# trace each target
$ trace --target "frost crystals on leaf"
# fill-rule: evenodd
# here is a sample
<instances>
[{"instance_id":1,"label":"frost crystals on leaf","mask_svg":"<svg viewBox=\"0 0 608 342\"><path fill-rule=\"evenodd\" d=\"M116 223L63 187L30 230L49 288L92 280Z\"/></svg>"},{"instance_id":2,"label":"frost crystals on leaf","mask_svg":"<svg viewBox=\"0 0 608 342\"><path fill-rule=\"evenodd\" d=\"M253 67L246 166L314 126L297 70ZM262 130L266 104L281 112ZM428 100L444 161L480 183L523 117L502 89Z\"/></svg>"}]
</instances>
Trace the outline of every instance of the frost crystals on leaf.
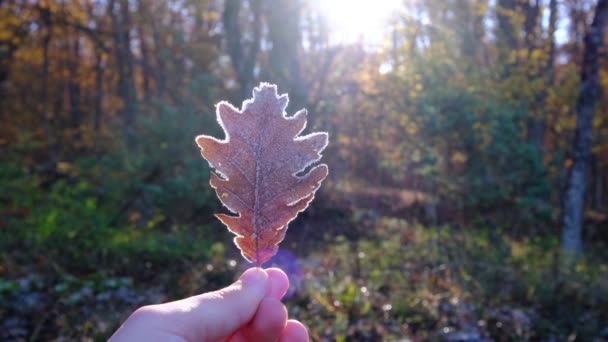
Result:
<instances>
[{"instance_id":1,"label":"frost crystals on leaf","mask_svg":"<svg viewBox=\"0 0 608 342\"><path fill-rule=\"evenodd\" d=\"M328 133L320 132L299 136L306 126L307 111L301 110L291 117L286 117L287 95L277 96L277 86L264 83L253 89L253 98L243 102L242 110L238 110L226 101L217 104L217 120L227 135L223 141L210 136L200 135L195 139L201 150L202 155L217 172L211 174L210 184L215 189L219 199L236 216L221 214L216 215L236 237L234 241L246 259L260 266L274 255L285 235L288 223L307 207L328 172L328 165L322 164L313 167L304 175L296 176L319 159L328 142Z\"/></svg>"}]
</instances>

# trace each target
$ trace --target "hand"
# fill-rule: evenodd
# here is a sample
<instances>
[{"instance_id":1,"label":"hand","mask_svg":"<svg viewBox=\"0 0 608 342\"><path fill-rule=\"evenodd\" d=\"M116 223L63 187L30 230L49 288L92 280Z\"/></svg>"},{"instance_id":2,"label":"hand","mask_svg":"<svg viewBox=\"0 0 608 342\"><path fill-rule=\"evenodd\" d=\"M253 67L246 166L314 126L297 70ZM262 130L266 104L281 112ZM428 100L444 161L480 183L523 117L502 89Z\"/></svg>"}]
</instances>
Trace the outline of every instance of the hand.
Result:
<instances>
[{"instance_id":1,"label":"hand","mask_svg":"<svg viewBox=\"0 0 608 342\"><path fill-rule=\"evenodd\" d=\"M287 311L281 300L290 285L284 272L277 268L263 269L253 267L242 274L238 281L223 289L164 304L145 306L136 310L110 338L111 342L132 341L178 341L182 342L241 341L308 341L308 333L306 327L300 322L287 319Z\"/></svg>"}]
</instances>

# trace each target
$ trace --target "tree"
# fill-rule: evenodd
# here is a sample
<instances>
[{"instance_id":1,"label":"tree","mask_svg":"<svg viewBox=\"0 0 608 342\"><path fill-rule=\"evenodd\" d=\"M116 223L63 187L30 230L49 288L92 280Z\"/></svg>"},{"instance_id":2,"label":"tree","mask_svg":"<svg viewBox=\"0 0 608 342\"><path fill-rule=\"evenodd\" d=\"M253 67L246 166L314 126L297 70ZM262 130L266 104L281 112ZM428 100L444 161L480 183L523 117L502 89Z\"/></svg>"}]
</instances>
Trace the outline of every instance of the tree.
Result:
<instances>
[{"instance_id":1,"label":"tree","mask_svg":"<svg viewBox=\"0 0 608 342\"><path fill-rule=\"evenodd\" d=\"M116 52L116 59L118 75L118 91L123 103L122 111L124 122L125 137L128 147L133 147L135 140L135 125L138 109L136 101L136 91L134 77L134 59L131 50L131 40L130 35L131 23L129 5L128 1L124 0L120 0L119 6L121 11L117 14L115 10L115 0L110 0L108 7L108 12L111 18L113 28L114 40Z\"/></svg>"},{"instance_id":2,"label":"tree","mask_svg":"<svg viewBox=\"0 0 608 342\"><path fill-rule=\"evenodd\" d=\"M293 110L307 106L307 91L306 83L301 73L300 52L301 42L300 15L301 9L301 2L292 0L291 1L285 1L282 6L269 6L267 17L268 37L272 47L269 52L267 70L270 79L276 82L278 86L287 90L290 95L290 105ZM291 18L287 22L285 18Z\"/></svg>"},{"instance_id":3,"label":"tree","mask_svg":"<svg viewBox=\"0 0 608 342\"><path fill-rule=\"evenodd\" d=\"M262 37L262 0L251 0L248 2L252 15L247 17L251 32L243 33L241 22L243 15L248 15L242 13L243 2L236 0L227 0L224 7L224 11L222 15L222 21L224 28L226 40L226 50L230 57L240 89L238 94L240 99L247 98L254 83L254 72L260 50L260 45Z\"/></svg>"},{"instance_id":4,"label":"tree","mask_svg":"<svg viewBox=\"0 0 608 342\"><path fill-rule=\"evenodd\" d=\"M603 44L603 30L608 19L608 0L598 0L593 21L585 35L584 44L583 61L581 75L581 83L579 87L579 95L576 106L576 126L572 154L573 164L569 171L566 190L563 198L562 235L562 249L566 252L578 255L582 250L582 226L583 220L584 198L588 181L588 171L592 156L592 121L596 103L600 95L599 72L598 74L600 49Z\"/></svg>"}]
</instances>

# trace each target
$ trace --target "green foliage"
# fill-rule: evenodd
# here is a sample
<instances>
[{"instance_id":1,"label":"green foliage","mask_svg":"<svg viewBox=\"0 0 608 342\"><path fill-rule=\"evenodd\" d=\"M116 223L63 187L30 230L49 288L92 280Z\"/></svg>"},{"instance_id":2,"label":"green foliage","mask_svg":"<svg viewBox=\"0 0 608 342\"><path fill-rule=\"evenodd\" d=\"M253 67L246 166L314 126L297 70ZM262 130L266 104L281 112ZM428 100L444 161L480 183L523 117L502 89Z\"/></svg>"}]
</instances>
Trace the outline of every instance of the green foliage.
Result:
<instances>
[{"instance_id":1,"label":"green foliage","mask_svg":"<svg viewBox=\"0 0 608 342\"><path fill-rule=\"evenodd\" d=\"M308 303L305 311L293 309L307 321L317 339L330 338L352 339L363 336L390 339L406 335L423 339L436 338L444 331L472 332L496 340L511 340L544 339L551 336L561 339L574 334L583 340L588 340L600 335L608 308L608 266L604 255L589 253L589 258L581 261L572 273L558 271L557 238L539 238L519 241L508 237L499 229L456 229L448 227L426 227L413 225L401 220L384 218L375 224L375 236L369 240L349 241L339 237L330 249L312 257L316 266L308 270L307 279L294 303ZM328 321L336 322L330 326L322 325Z\"/></svg>"},{"instance_id":2,"label":"green foliage","mask_svg":"<svg viewBox=\"0 0 608 342\"><path fill-rule=\"evenodd\" d=\"M554 190L538 149L522 138L522 128L530 114L525 106L508 105L488 96L484 96L460 89L447 87L439 88L431 88L419 97L419 111L420 135L428 145L426 153L434 158L428 157L421 162L420 174L427 184L435 184L431 187L452 201L459 201L464 208L489 213L506 213L513 211L521 213L513 223L537 224L550 221L553 212L549 203ZM497 217L502 224L510 215ZM491 216L485 217L491 220Z\"/></svg>"},{"instance_id":3,"label":"green foliage","mask_svg":"<svg viewBox=\"0 0 608 342\"><path fill-rule=\"evenodd\" d=\"M212 210L215 202L210 196L212 192L208 185L209 170L207 164L199 158L199 151L194 142L194 138L202 127L207 127L209 121L213 119L213 112L205 113L189 111L188 107L180 108L171 105L159 103L156 107L157 115L142 118L141 127L142 135L135 150L119 150L102 159L102 174L114 174L121 178L123 184L109 183L109 187L119 186L133 194L140 193L142 197L166 216L183 215L192 215L195 210ZM107 192L111 194L122 194L120 189L108 188Z\"/></svg>"},{"instance_id":4,"label":"green foliage","mask_svg":"<svg viewBox=\"0 0 608 342\"><path fill-rule=\"evenodd\" d=\"M134 152L123 149L110 151L100 158L84 158L57 164L56 180L8 160L0 164L0 202L6 211L2 223L9 234L2 234L1 244L4 251L20 250L25 246L70 269L94 270L101 261L110 262L125 257L145 256L147 260L167 262L181 258L207 258L209 242L207 226L194 220L196 211L208 212L215 208L215 202L210 196L212 190L208 186L208 172L192 139L204 124L206 116L198 113L185 113L170 105L159 105L157 116L142 120L140 142ZM14 158L24 158L15 151Z\"/></svg>"}]
</instances>

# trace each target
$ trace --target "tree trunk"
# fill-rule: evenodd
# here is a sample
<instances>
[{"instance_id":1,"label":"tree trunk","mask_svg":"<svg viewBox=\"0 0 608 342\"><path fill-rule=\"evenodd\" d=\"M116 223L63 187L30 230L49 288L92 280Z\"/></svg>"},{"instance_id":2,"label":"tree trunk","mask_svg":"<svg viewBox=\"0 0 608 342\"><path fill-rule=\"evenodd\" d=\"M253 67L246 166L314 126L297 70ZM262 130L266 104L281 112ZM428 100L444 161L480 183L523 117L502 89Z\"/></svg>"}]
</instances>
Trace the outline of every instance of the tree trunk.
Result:
<instances>
[{"instance_id":1,"label":"tree trunk","mask_svg":"<svg viewBox=\"0 0 608 342\"><path fill-rule=\"evenodd\" d=\"M544 131L545 127L544 118L544 107L539 104L543 101L539 98L533 102L529 116L526 121L527 131L527 141L532 144L539 156L542 156L544 141ZM531 55L537 47L538 43L540 16L540 2L536 0L534 5L530 2L526 2L525 9L525 16L524 33L525 37L524 41L528 56L527 60L532 61ZM544 75L539 73L535 77L540 78L544 77Z\"/></svg>"},{"instance_id":2,"label":"tree trunk","mask_svg":"<svg viewBox=\"0 0 608 342\"><path fill-rule=\"evenodd\" d=\"M78 64L80 60L80 48L79 37L76 37L72 43L71 41L72 61L68 67L69 78L67 87L68 89L68 97L70 117L70 127L75 130L75 134L74 138L79 139L79 133L82 114L80 110L81 90L78 78ZM70 46L70 42L68 42L68 46Z\"/></svg>"},{"instance_id":3,"label":"tree trunk","mask_svg":"<svg viewBox=\"0 0 608 342\"><path fill-rule=\"evenodd\" d=\"M134 64L130 42L130 14L127 0L120 0L120 15L115 14L115 0L111 0L109 4L110 13L113 27L116 53L116 60L118 72L118 91L123 103L122 113L124 124L126 144L128 148L132 148L135 143L135 126L137 113L136 92L133 75Z\"/></svg>"},{"instance_id":4,"label":"tree trunk","mask_svg":"<svg viewBox=\"0 0 608 342\"><path fill-rule=\"evenodd\" d=\"M103 77L104 73L103 60L104 53L100 47L95 47L95 78L94 111L94 133L93 150L97 158L99 157L100 137L101 123L103 112L102 114L103 91Z\"/></svg>"},{"instance_id":5,"label":"tree trunk","mask_svg":"<svg viewBox=\"0 0 608 342\"><path fill-rule=\"evenodd\" d=\"M568 50L571 60L574 61L577 66L581 66L581 52L584 41L583 35L588 21L588 12L585 8L585 1L569 1L564 4L568 6L569 18L569 45Z\"/></svg>"},{"instance_id":6,"label":"tree trunk","mask_svg":"<svg viewBox=\"0 0 608 342\"><path fill-rule=\"evenodd\" d=\"M599 67L598 59L603 40L603 30L608 19L608 0L598 0L593 21L585 35L584 42L585 43L579 95L576 106L576 121L575 137L573 147L573 165L569 171L564 198L562 224L562 248L565 252L576 255L582 253L582 230L585 192L587 185L588 172L592 154L592 119L596 103L600 95L600 88L598 71Z\"/></svg>"},{"instance_id":7,"label":"tree trunk","mask_svg":"<svg viewBox=\"0 0 608 342\"><path fill-rule=\"evenodd\" d=\"M519 39L518 39L521 29L514 24L514 16L519 15L516 0L498 0L496 4L496 24L495 32L499 58L504 64L504 69L501 74L501 78L505 79L509 77L514 62L510 61L510 55L519 48Z\"/></svg>"},{"instance_id":8,"label":"tree trunk","mask_svg":"<svg viewBox=\"0 0 608 342\"><path fill-rule=\"evenodd\" d=\"M151 24L153 42L154 47L154 51L153 55L156 56L156 66L154 74L156 85L156 95L157 99L163 99L165 95L167 81L166 80L166 55L164 49L163 40L161 34L157 25L153 20Z\"/></svg>"},{"instance_id":9,"label":"tree trunk","mask_svg":"<svg viewBox=\"0 0 608 342\"><path fill-rule=\"evenodd\" d=\"M456 13L460 23L456 22L451 25L461 25L465 22L466 26L462 30L462 34L460 38L460 49L462 54L470 61L470 65L467 65L467 68L479 68L480 56L479 51L483 48L483 44L479 42L483 41L484 31L484 25L483 21L485 16L485 11L480 11L480 8L487 7L487 0L481 1L477 0L473 1L458 2L454 3L452 10ZM460 28L456 27L456 31Z\"/></svg>"},{"instance_id":10,"label":"tree trunk","mask_svg":"<svg viewBox=\"0 0 608 342\"><path fill-rule=\"evenodd\" d=\"M250 39L245 40L241 28L241 15L242 1L238 0L226 0L222 17L226 38L227 50L231 60L240 88L238 101L250 97L254 79L254 69L257 63L257 59L260 49L262 30L262 0L249 0L250 10L253 14L251 25L251 29L252 35Z\"/></svg>"},{"instance_id":11,"label":"tree trunk","mask_svg":"<svg viewBox=\"0 0 608 342\"><path fill-rule=\"evenodd\" d=\"M50 10L46 7L39 7L42 24L46 31L43 38L43 61L41 74L42 90L41 98L42 110L42 122L47 142L47 148L49 168L55 169L58 157L57 155L56 140L52 124L52 115L48 92L50 87L49 80L49 70L50 64L49 47L52 36L52 30L53 30Z\"/></svg>"},{"instance_id":12,"label":"tree trunk","mask_svg":"<svg viewBox=\"0 0 608 342\"><path fill-rule=\"evenodd\" d=\"M527 121L527 134L528 142L532 144L540 157L544 156L544 147L546 127L546 111L547 105L548 89L552 87L554 83L554 69L555 51L555 35L558 11L557 6L557 0L550 0L549 7L549 21L546 38L548 40L547 53L547 60L540 72L539 77L546 77L545 89L539 92L534 102L534 109L532 115ZM529 46L529 54L531 54L533 46Z\"/></svg>"},{"instance_id":13,"label":"tree trunk","mask_svg":"<svg viewBox=\"0 0 608 342\"><path fill-rule=\"evenodd\" d=\"M295 111L307 106L308 98L308 87L301 74L300 57L301 36L300 31L300 19L301 5L298 0L291 0L289 1L284 1L282 6L270 6L267 16L268 36L272 46L269 56L269 64L267 67L272 80L277 83L279 87L289 92L290 98L290 108ZM291 19L285 22L285 18Z\"/></svg>"},{"instance_id":14,"label":"tree trunk","mask_svg":"<svg viewBox=\"0 0 608 342\"><path fill-rule=\"evenodd\" d=\"M149 50L148 43L146 39L146 31L144 27L145 20L149 15L147 9L148 8L144 5L144 1L140 0L137 3L138 10L137 25L137 32L139 40L141 59L142 86L144 103L148 104L151 98L150 93L150 74L151 66L150 68Z\"/></svg>"}]
</instances>

